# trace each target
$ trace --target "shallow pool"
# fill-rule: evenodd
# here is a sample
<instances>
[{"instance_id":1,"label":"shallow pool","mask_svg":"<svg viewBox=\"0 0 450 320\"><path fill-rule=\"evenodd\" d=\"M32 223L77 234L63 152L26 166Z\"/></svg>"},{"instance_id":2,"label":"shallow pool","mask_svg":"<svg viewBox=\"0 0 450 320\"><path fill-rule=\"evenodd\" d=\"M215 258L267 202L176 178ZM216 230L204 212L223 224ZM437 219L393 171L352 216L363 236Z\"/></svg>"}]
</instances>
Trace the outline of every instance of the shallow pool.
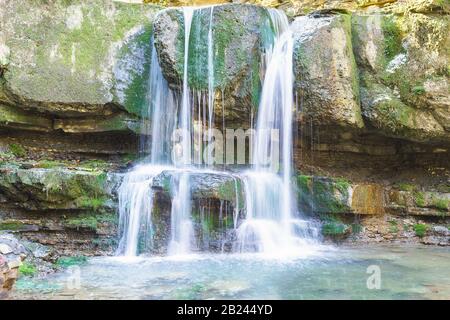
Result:
<instances>
[{"instance_id":1,"label":"shallow pool","mask_svg":"<svg viewBox=\"0 0 450 320\"><path fill-rule=\"evenodd\" d=\"M307 254L294 257L266 257L255 254L243 255L197 255L178 257L157 257L128 259L108 257L92 258L86 264L40 278L20 278L11 294L11 299L450 299L450 249L446 248L418 246L398 246L340 247L320 246Z\"/></svg>"}]
</instances>

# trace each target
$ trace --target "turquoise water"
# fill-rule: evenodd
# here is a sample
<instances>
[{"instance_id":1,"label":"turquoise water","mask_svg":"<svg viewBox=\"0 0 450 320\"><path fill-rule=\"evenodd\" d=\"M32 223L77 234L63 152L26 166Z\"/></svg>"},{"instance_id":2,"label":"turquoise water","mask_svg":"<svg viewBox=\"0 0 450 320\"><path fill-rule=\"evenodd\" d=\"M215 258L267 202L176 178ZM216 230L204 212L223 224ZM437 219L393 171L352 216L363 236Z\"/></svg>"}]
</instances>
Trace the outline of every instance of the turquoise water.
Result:
<instances>
[{"instance_id":1,"label":"turquoise water","mask_svg":"<svg viewBox=\"0 0 450 320\"><path fill-rule=\"evenodd\" d=\"M125 260L111 257L91 258L86 264L74 269L69 269L41 278L21 278L10 296L14 299L450 299L450 249L446 248L417 246L412 247L386 246L336 248L324 246L303 257L278 259L255 255L200 255L174 258L164 257L140 258ZM367 280L372 274L367 273L368 268L374 268L380 271L380 288L368 289Z\"/></svg>"}]
</instances>

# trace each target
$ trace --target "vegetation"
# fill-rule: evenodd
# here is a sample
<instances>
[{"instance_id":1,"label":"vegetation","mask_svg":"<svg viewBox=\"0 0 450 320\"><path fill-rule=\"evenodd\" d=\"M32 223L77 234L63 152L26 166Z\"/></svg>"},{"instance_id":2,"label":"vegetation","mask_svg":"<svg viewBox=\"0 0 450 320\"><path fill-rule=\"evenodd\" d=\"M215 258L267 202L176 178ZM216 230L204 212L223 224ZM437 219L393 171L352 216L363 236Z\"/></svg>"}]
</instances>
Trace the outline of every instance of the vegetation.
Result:
<instances>
[{"instance_id":1,"label":"vegetation","mask_svg":"<svg viewBox=\"0 0 450 320\"><path fill-rule=\"evenodd\" d=\"M400 29L395 22L395 18L391 17L387 17L382 20L382 28L385 40L384 53L385 56L388 61L395 57L396 55L404 50L402 46L401 40L402 38Z\"/></svg>"},{"instance_id":2,"label":"vegetation","mask_svg":"<svg viewBox=\"0 0 450 320\"><path fill-rule=\"evenodd\" d=\"M421 238L424 237L428 229L428 226L424 224L416 224L413 226L413 230L414 230L416 235Z\"/></svg>"},{"instance_id":3,"label":"vegetation","mask_svg":"<svg viewBox=\"0 0 450 320\"><path fill-rule=\"evenodd\" d=\"M24 147L18 144L12 143L13 144L9 144L9 149L12 154L17 157L21 158L25 157L27 153Z\"/></svg>"},{"instance_id":4,"label":"vegetation","mask_svg":"<svg viewBox=\"0 0 450 320\"><path fill-rule=\"evenodd\" d=\"M388 221L390 225L389 232L392 233L398 233L399 229L397 221L393 220L389 220L391 221Z\"/></svg>"},{"instance_id":5,"label":"vegetation","mask_svg":"<svg viewBox=\"0 0 450 320\"><path fill-rule=\"evenodd\" d=\"M52 160L42 160L38 162L35 167L40 168L50 169L52 168L63 167L64 165L64 163L60 161Z\"/></svg>"},{"instance_id":6,"label":"vegetation","mask_svg":"<svg viewBox=\"0 0 450 320\"><path fill-rule=\"evenodd\" d=\"M422 86L416 86L412 88L412 92L416 95L421 95L425 93L425 88Z\"/></svg>"},{"instance_id":7,"label":"vegetation","mask_svg":"<svg viewBox=\"0 0 450 320\"><path fill-rule=\"evenodd\" d=\"M397 183L395 186L401 191L406 191L410 192L415 190L415 186L413 184L403 183Z\"/></svg>"},{"instance_id":8,"label":"vegetation","mask_svg":"<svg viewBox=\"0 0 450 320\"><path fill-rule=\"evenodd\" d=\"M114 224L117 222L117 218L115 214L90 214L84 213L86 214L81 214L74 217L68 218L66 221L66 225L69 227L79 229L89 229L95 232L98 228L99 224L103 223L107 223Z\"/></svg>"},{"instance_id":9,"label":"vegetation","mask_svg":"<svg viewBox=\"0 0 450 320\"><path fill-rule=\"evenodd\" d=\"M349 228L346 224L338 222L328 222L322 225L322 233L323 235L332 236L340 236L345 234L348 233Z\"/></svg>"},{"instance_id":10,"label":"vegetation","mask_svg":"<svg viewBox=\"0 0 450 320\"><path fill-rule=\"evenodd\" d=\"M87 209L91 209L95 212L98 212L105 204L108 198L104 197L98 197L82 196L76 200L77 207Z\"/></svg>"},{"instance_id":11,"label":"vegetation","mask_svg":"<svg viewBox=\"0 0 450 320\"><path fill-rule=\"evenodd\" d=\"M439 210L444 212L448 210L449 204L450 201L446 199L438 199L436 198L432 200L432 205L435 207Z\"/></svg>"},{"instance_id":12,"label":"vegetation","mask_svg":"<svg viewBox=\"0 0 450 320\"><path fill-rule=\"evenodd\" d=\"M422 192L416 192L414 195L414 199L417 206L421 207L425 207L426 205L425 198L425 194Z\"/></svg>"},{"instance_id":13,"label":"vegetation","mask_svg":"<svg viewBox=\"0 0 450 320\"><path fill-rule=\"evenodd\" d=\"M15 231L20 230L23 226L23 222L19 221L2 221L4 222L0 222L0 230L6 230Z\"/></svg>"},{"instance_id":14,"label":"vegetation","mask_svg":"<svg viewBox=\"0 0 450 320\"><path fill-rule=\"evenodd\" d=\"M36 274L37 273L37 269L35 265L31 263L27 262L23 262L19 267L19 274L21 274L25 276L32 276Z\"/></svg>"}]
</instances>

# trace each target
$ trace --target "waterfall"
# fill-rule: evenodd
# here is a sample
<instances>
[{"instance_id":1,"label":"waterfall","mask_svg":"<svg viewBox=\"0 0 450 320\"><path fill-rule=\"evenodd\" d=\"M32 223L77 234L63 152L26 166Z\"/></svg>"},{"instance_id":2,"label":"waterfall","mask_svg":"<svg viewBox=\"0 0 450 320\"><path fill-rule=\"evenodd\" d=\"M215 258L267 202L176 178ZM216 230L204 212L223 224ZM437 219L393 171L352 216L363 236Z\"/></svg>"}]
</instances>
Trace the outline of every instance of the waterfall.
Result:
<instances>
[{"instance_id":1,"label":"waterfall","mask_svg":"<svg viewBox=\"0 0 450 320\"><path fill-rule=\"evenodd\" d=\"M255 119L256 136L251 137L253 166L247 171L232 172L216 170L208 157L203 166L198 166L194 159L202 154L202 147L196 145L196 139L202 139L201 130L214 128L215 85L214 80L214 7L204 8L185 8L183 9L184 25L184 60L182 84L179 92L172 91L162 73L156 49L152 45L152 58L148 94L148 107L145 116L151 118L151 127L146 129L149 134L143 136L145 150L150 150L150 156L144 160L145 164L136 167L126 175L119 189L120 241L116 254L130 256L152 252L154 230L152 213L155 199L154 185L164 173L170 172L170 224L167 251L169 255L183 255L199 249L195 235L192 217L192 182L194 176L210 174L232 178L235 187L232 216L236 241L232 247L237 252L289 253L301 251L309 242L307 221L299 219L292 195L293 191L292 174L293 161L292 150L293 146L292 125L294 108L293 101L293 38L287 18L283 12L273 9L268 10L274 37L265 47L261 65L265 69L260 103ZM191 25L197 10L209 10L209 24L207 36L207 69L203 76L207 77L207 97L189 86L189 55L193 40L202 37L191 37ZM220 199L220 210L215 213L221 218L228 207ZM245 203L240 204L239 181L242 182ZM240 218L241 207L245 208L245 219ZM193 112L196 104L199 112ZM146 136L150 136L150 141L144 140ZM212 138L209 130L208 139Z\"/></svg>"},{"instance_id":2,"label":"waterfall","mask_svg":"<svg viewBox=\"0 0 450 320\"><path fill-rule=\"evenodd\" d=\"M239 249L243 251L251 250L268 253L279 253L281 249L286 252L295 251L305 239L295 233L295 226L299 223L292 217L296 210L292 198L292 152L293 142L292 138L293 92L293 39L287 18L281 11L271 9L269 12L275 35L274 43L268 48L265 75L257 118L256 131L253 152L254 167L244 175L247 211L247 218L238 229Z\"/></svg>"}]
</instances>

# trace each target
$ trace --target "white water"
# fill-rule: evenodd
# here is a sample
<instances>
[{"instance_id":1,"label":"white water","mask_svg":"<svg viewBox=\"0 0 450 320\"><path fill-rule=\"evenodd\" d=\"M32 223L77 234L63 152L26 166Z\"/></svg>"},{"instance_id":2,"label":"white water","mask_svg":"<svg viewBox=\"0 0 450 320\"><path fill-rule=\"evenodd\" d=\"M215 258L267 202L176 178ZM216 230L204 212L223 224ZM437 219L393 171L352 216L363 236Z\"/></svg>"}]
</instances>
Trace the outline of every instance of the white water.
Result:
<instances>
[{"instance_id":1,"label":"white water","mask_svg":"<svg viewBox=\"0 0 450 320\"><path fill-rule=\"evenodd\" d=\"M305 237L304 227L308 228L308 222L293 218L297 210L292 200L292 149L293 145L292 134L292 118L294 110L293 97L293 39L287 18L284 14L277 10L269 10L270 15L275 34L274 44L267 49L266 70L258 113L253 159L255 163L251 171L247 172L244 177L247 211L247 217L237 231L239 250L244 251L252 250L272 255L287 254L296 254L306 246L308 242ZM273 136L271 132L278 133L279 140Z\"/></svg>"},{"instance_id":2,"label":"white water","mask_svg":"<svg viewBox=\"0 0 450 320\"><path fill-rule=\"evenodd\" d=\"M309 223L295 218L296 210L292 200L292 145L293 83L292 65L293 41L286 16L280 11L270 9L269 13L274 32L274 40L265 50L263 66L266 69L260 103L256 119L257 134L252 140L253 159L257 161L251 170L235 174L217 171L211 165L201 168L194 166L193 159L201 154L202 149L194 145L194 155L191 141L200 137L195 130L214 127L214 57L213 24L214 10L211 6L207 39L208 43L207 62L208 93L207 104L203 94L196 94L189 86L188 66L191 25L196 9L183 7L185 37L184 44L184 72L180 99L170 90L159 65L156 50L153 48L149 90L149 111L152 123L151 134L151 153L149 164L138 167L126 175L119 191L120 221L121 240L117 251L119 255L132 256L151 251L152 243L152 210L154 193L152 189L153 180L165 170L171 171L171 193L170 234L168 248L168 255L187 255L197 248L191 214L192 208L191 182L193 174L219 174L234 178L235 184L233 223L237 239L233 250L240 252L262 252L268 255L279 254L301 254L306 252ZM239 220L239 202L238 179L244 184L246 218L243 222ZM193 123L194 105L192 98L197 96L198 120ZM178 128L178 140L172 145L172 130ZM278 134L278 140L270 139L269 135L274 129ZM214 214L222 215L223 200L219 212ZM208 108L206 117L206 103Z\"/></svg>"},{"instance_id":3,"label":"white water","mask_svg":"<svg viewBox=\"0 0 450 320\"><path fill-rule=\"evenodd\" d=\"M119 227L123 235L119 243L117 254L128 256L136 256L139 247L144 250L151 248L152 244L153 227L151 219L151 215L153 207L153 192L150 187L154 177L161 173L166 168L159 166L145 166L138 167L126 175L118 191L119 197L119 212L120 216ZM139 235L143 236L141 245L139 245Z\"/></svg>"}]
</instances>

